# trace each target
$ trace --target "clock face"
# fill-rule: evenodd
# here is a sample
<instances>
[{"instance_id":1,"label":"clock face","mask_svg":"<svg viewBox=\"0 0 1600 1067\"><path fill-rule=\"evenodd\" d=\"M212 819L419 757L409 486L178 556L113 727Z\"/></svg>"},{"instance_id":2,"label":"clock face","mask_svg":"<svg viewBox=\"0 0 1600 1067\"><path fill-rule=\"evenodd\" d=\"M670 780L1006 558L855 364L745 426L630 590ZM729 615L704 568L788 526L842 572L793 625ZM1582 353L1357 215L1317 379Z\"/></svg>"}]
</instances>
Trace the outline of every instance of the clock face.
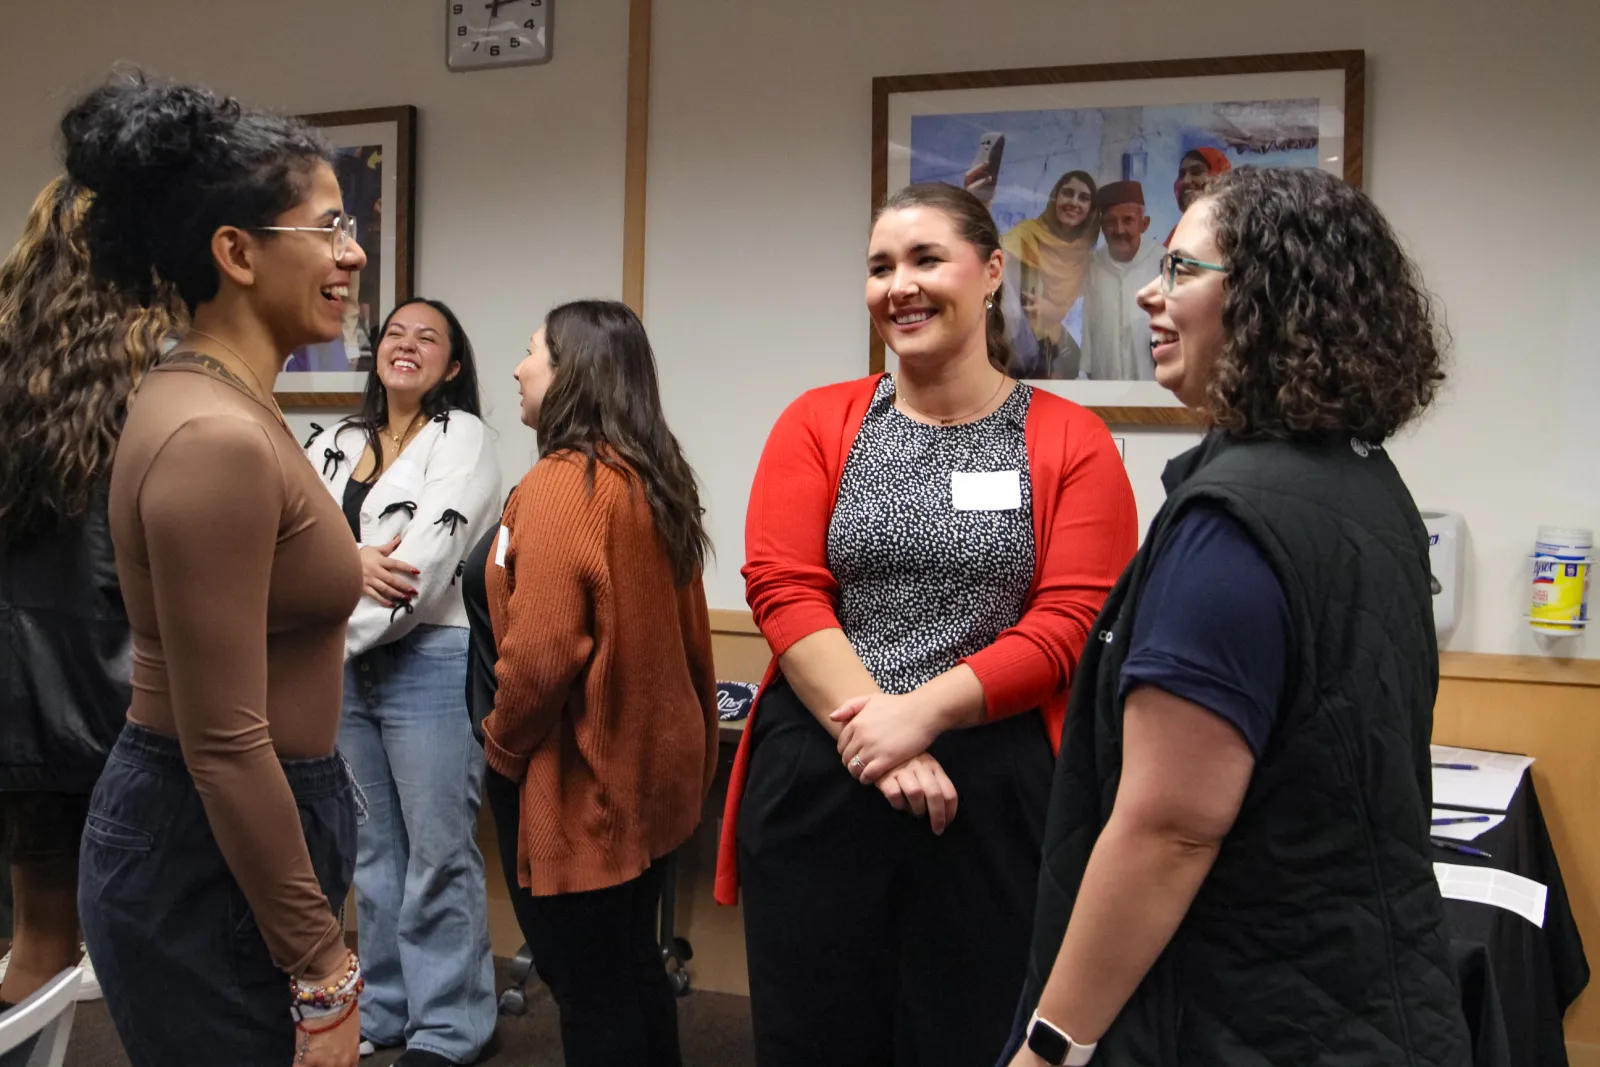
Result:
<instances>
[{"instance_id":1,"label":"clock face","mask_svg":"<svg viewBox=\"0 0 1600 1067\"><path fill-rule=\"evenodd\" d=\"M446 0L447 24L447 65L452 70L468 70L543 63L551 58L551 17L553 0Z\"/></svg>"}]
</instances>

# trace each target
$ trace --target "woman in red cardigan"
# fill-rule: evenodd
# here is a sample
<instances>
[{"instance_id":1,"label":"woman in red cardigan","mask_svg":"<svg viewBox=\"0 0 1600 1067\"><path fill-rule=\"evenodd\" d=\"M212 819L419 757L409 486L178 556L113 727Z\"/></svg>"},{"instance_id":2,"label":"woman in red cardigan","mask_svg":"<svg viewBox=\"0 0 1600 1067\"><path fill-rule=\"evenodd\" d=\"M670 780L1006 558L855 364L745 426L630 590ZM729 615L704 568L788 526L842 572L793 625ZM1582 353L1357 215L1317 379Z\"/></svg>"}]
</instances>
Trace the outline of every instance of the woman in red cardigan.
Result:
<instances>
[{"instance_id":1,"label":"woman in red cardigan","mask_svg":"<svg viewBox=\"0 0 1600 1067\"><path fill-rule=\"evenodd\" d=\"M1004 1042L1024 975L1046 804L1067 690L1093 620L1137 542L1136 506L1115 446L1100 419L1070 402L1012 380L999 298L1003 257L989 212L970 194L945 184L913 185L888 198L870 238L866 299L875 327L899 358L898 372L810 391L789 407L771 432L755 479L747 519L747 598L775 656L735 764L718 875L718 899L733 904L742 881L757 1061L764 1067L982 1064Z\"/></svg>"}]
</instances>

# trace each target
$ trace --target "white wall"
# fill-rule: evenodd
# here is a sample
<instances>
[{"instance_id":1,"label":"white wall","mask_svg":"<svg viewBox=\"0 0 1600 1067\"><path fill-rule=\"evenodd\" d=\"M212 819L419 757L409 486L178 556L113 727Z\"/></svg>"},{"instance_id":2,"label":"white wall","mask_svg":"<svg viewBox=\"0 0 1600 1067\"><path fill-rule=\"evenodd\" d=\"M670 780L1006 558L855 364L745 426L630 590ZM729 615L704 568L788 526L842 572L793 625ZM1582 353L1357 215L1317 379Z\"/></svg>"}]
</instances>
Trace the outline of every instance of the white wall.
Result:
<instances>
[{"instance_id":1,"label":"white wall","mask_svg":"<svg viewBox=\"0 0 1600 1067\"><path fill-rule=\"evenodd\" d=\"M1589 0L1531 0L1514 16L1494 0L1131 0L1117 5L991 0L981 10L965 0L816 0L800 6L732 0L655 0L646 311L674 424L706 483L719 560L708 581L713 607L741 607L742 514L762 439L782 406L805 388L865 372L867 320L860 298L868 201L870 77L883 74L1340 48L1368 51L1367 185L1412 247L1457 336L1453 382L1434 412L1392 448L1421 505L1464 512L1472 542L1466 619L1449 648L1495 652L1537 651L1524 625L1527 551L1540 521L1600 526L1596 437L1582 417L1600 401L1600 351L1580 313L1600 306L1600 209L1596 202L1600 77L1587 52L1600 37L1600 6ZM527 466L532 440L517 424L509 373L540 314L558 299L619 294L627 2L562 3L552 65L458 76L443 68L443 14L436 0L275 1L93 0L66 5L8 1L0 50L0 232L14 233L33 194L54 171L54 123L64 105L119 58L208 83L254 102L300 112L412 103L419 107L418 290L453 303L476 341L508 486ZM1146 520L1160 504L1160 466L1193 438L1182 433L1127 433L1128 468ZM1600 657L1600 637L1566 646Z\"/></svg>"},{"instance_id":2,"label":"white wall","mask_svg":"<svg viewBox=\"0 0 1600 1067\"><path fill-rule=\"evenodd\" d=\"M806 4L749 3L742 0L655 0L646 316L667 371L670 409L706 482L721 561L709 588L714 606L741 604L742 510L762 438L785 403L807 387L865 373L868 323L860 294L869 199L870 79L876 75L1360 47L1368 52L1367 186L1407 241L1446 311L1457 342L1450 388L1426 421L1391 447L1421 507L1461 510L1471 539L1466 618L1448 648L1492 652L1538 651L1519 615L1527 611L1527 554L1539 522L1600 526L1600 435L1585 418L1600 404L1600 343L1580 312L1600 310L1600 142L1593 134L1600 84L1591 53L1600 36L1600 7L1591 0L1535 0L1513 16L1496 0L1130 0L1117 4L1062 3L1056 0L814 0ZM1146 522L1160 504L1159 470L1193 435L1127 432L1128 467ZM1600 635L1563 647L1600 657Z\"/></svg>"},{"instance_id":3,"label":"white wall","mask_svg":"<svg viewBox=\"0 0 1600 1067\"><path fill-rule=\"evenodd\" d=\"M59 169L55 141L58 116L77 94L101 80L117 60L133 60L152 72L203 83L257 105L302 113L409 104L419 107L416 246L417 293L449 302L461 318L476 349L489 422L496 429L507 491L530 463L534 437L518 423L515 385L510 375L546 308L566 298L620 295L628 0L588 0L560 5L551 64L468 74L449 73L444 60L445 13L441 0L205 0L81 0L68 4L2 0L5 34L0 40L0 235L8 246L37 190ZM337 413L290 416L300 428L314 418L326 425Z\"/></svg>"}]
</instances>

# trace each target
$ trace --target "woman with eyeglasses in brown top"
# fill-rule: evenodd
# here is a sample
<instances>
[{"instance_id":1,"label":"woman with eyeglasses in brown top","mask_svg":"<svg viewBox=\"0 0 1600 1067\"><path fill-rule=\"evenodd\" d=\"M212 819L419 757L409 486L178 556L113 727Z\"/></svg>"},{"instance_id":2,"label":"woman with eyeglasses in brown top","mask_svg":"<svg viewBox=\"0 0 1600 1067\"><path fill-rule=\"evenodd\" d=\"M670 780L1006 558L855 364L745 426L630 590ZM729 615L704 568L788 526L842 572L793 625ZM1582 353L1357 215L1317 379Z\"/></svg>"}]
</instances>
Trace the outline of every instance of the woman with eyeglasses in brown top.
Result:
<instances>
[{"instance_id":1,"label":"woman with eyeglasses in brown top","mask_svg":"<svg viewBox=\"0 0 1600 1067\"><path fill-rule=\"evenodd\" d=\"M363 265L322 139L299 121L253 110L202 89L118 75L73 106L62 120L68 172L95 195L85 220L93 269L103 279L147 296L155 279L173 286L192 313L193 327L144 382L124 428L113 470L108 516L133 638L133 694L127 722L92 797L81 858L80 912L111 1015L133 1065L211 1063L348 1067L358 1060L360 968L344 941L339 914L352 878L358 798L334 745L340 718L345 625L361 591L361 570L350 529L284 422L271 390L288 351L338 335L351 275Z\"/></svg>"}]
</instances>

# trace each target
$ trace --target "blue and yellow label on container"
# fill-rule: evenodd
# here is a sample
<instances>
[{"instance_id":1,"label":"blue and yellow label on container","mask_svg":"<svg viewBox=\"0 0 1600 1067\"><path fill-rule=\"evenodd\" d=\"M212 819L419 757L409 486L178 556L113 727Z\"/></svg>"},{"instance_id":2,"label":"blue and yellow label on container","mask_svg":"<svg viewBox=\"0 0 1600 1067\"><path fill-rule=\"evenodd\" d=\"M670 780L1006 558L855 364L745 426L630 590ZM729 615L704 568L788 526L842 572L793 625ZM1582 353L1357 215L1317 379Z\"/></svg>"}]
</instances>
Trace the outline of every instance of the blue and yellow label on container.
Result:
<instances>
[{"instance_id":1,"label":"blue and yellow label on container","mask_svg":"<svg viewBox=\"0 0 1600 1067\"><path fill-rule=\"evenodd\" d=\"M1534 559L1534 572L1530 621L1535 630L1567 634L1574 633L1587 618L1586 605L1591 564L1587 556L1547 554L1545 546L1541 546Z\"/></svg>"}]
</instances>

